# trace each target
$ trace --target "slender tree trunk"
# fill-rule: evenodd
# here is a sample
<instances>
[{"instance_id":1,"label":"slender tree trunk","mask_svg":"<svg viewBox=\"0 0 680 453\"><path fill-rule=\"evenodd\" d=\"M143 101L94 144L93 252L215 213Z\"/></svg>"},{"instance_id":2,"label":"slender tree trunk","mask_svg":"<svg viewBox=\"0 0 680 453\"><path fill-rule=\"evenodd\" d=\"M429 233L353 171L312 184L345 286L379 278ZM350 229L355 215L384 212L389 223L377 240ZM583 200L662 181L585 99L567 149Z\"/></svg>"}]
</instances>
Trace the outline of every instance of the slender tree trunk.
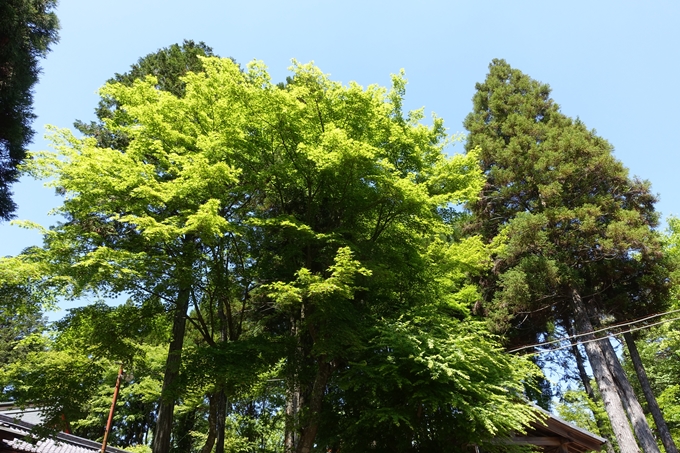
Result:
<instances>
[{"instance_id":1,"label":"slender tree trunk","mask_svg":"<svg viewBox=\"0 0 680 453\"><path fill-rule=\"evenodd\" d=\"M208 395L209 403L208 430L208 436L204 445L202 449L201 448L201 453L211 453L215 443L216 435L216 431L217 403L217 399L214 393Z\"/></svg>"},{"instance_id":2,"label":"slender tree trunk","mask_svg":"<svg viewBox=\"0 0 680 453\"><path fill-rule=\"evenodd\" d=\"M220 386L216 396L216 433L217 441L215 453L224 453L225 439L226 408L227 402L224 387ZM235 333L233 330L233 325L229 320L231 316L229 301L223 298L219 298L218 314L220 322L220 343L223 344L227 342L229 332L234 338L235 341Z\"/></svg>"},{"instance_id":3,"label":"slender tree trunk","mask_svg":"<svg viewBox=\"0 0 680 453\"><path fill-rule=\"evenodd\" d=\"M598 342L603 353L608 366L620 391L622 402L631 421L637 438L645 453L661 453L640 404L628 379L609 339L606 338Z\"/></svg>"},{"instance_id":4,"label":"slender tree trunk","mask_svg":"<svg viewBox=\"0 0 680 453\"><path fill-rule=\"evenodd\" d=\"M298 377L293 370L289 376L290 382L288 386L285 411L286 415L285 424L284 453L292 453L296 451L297 446L299 439L298 433L299 427L299 419L300 409L302 402L302 398L300 385ZM299 343L297 322L292 316L290 320L291 324L290 335L298 341L298 345L296 348L296 355L301 355L302 353Z\"/></svg>"},{"instance_id":5,"label":"slender tree trunk","mask_svg":"<svg viewBox=\"0 0 680 453\"><path fill-rule=\"evenodd\" d=\"M592 369L609 418L621 453L640 453L638 447L629 424L612 376L608 368L603 354L598 344L594 341L593 328L588 316L585 306L577 290L572 289L572 303L574 310L575 325L578 333L591 333L583 337L585 342L584 346Z\"/></svg>"},{"instance_id":6,"label":"slender tree trunk","mask_svg":"<svg viewBox=\"0 0 680 453\"><path fill-rule=\"evenodd\" d=\"M575 358L579 375L585 391L587 395L591 400L595 401L595 394L590 383L590 377L587 373L584 363L584 359L580 351L579 351L577 343L573 339L572 346L572 352Z\"/></svg>"},{"instance_id":7,"label":"slender tree trunk","mask_svg":"<svg viewBox=\"0 0 680 453\"><path fill-rule=\"evenodd\" d=\"M190 291L187 286L179 290L173 319L172 338L169 348L168 357L166 361L165 372L160 401L157 420L152 449L153 453L168 453L170 449L174 407L177 396L177 387L180 369L186 321L186 315L188 308L190 296Z\"/></svg>"},{"instance_id":8,"label":"slender tree trunk","mask_svg":"<svg viewBox=\"0 0 680 453\"><path fill-rule=\"evenodd\" d=\"M293 383L293 388L288 390L286 404L286 417L285 428L284 451L287 453L293 453L296 449L298 438L297 434L299 422L298 418L300 406L300 389L297 383Z\"/></svg>"},{"instance_id":9,"label":"slender tree trunk","mask_svg":"<svg viewBox=\"0 0 680 453\"><path fill-rule=\"evenodd\" d=\"M572 351L574 355L581 380L583 384L586 394L591 401L596 404L600 404L600 400L596 395L590 383L590 376L587 374L584 363L584 359L579 349L575 339L572 343ZM604 433L604 424L600 417L595 417L596 424L600 433ZM615 453L612 442L610 441L605 444L607 453ZM572 330L572 337L576 332Z\"/></svg>"},{"instance_id":10,"label":"slender tree trunk","mask_svg":"<svg viewBox=\"0 0 680 453\"><path fill-rule=\"evenodd\" d=\"M225 439L225 431L226 411L227 401L224 389L220 389L217 395L216 429L217 442L215 452L218 453L224 453Z\"/></svg>"},{"instance_id":11,"label":"slender tree trunk","mask_svg":"<svg viewBox=\"0 0 680 453\"><path fill-rule=\"evenodd\" d=\"M678 453L678 451L666 423L662 413L654 395L636 345L632 335L629 331L623 334L627 345L631 359L647 403L656 425L662 442L667 453Z\"/></svg>"},{"instance_id":12,"label":"slender tree trunk","mask_svg":"<svg viewBox=\"0 0 680 453\"><path fill-rule=\"evenodd\" d=\"M326 386L330 377L332 370L332 365L321 358L317 371L309 401L309 414L306 422L306 426L302 430L299 442L296 451L298 453L310 453L313 447L319 425L319 421L321 413Z\"/></svg>"}]
</instances>

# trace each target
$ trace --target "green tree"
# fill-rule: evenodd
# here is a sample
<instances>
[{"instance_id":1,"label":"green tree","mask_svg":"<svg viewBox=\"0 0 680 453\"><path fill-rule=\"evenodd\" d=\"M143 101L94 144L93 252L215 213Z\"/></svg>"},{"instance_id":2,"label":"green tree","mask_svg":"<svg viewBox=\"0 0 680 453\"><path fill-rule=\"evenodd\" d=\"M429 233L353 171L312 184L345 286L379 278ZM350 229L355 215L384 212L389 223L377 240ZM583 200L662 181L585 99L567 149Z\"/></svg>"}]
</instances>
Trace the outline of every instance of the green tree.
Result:
<instances>
[{"instance_id":1,"label":"green tree","mask_svg":"<svg viewBox=\"0 0 680 453\"><path fill-rule=\"evenodd\" d=\"M114 308L99 303L73 310L46 337L34 336L22 341L23 345L31 347L29 352L3 369L1 377L8 390L7 395L19 405L32 404L43 407L46 427L61 427L66 420L75 434L88 438L102 440L111 403L112 389L117 378L119 363L124 362L126 375L115 414L115 425L109 436L109 443L123 447L144 444L153 425L155 408L160 394L162 373L169 330L167 320L162 315L162 307L152 306L138 307L130 302Z\"/></svg>"},{"instance_id":2,"label":"green tree","mask_svg":"<svg viewBox=\"0 0 680 453\"><path fill-rule=\"evenodd\" d=\"M74 295L87 290L131 292L133 299L166 301L173 317L168 360L154 440L154 452L169 452L174 403L188 393L181 379L192 371L182 368L183 359L198 357L185 343L187 319L204 342L208 373L225 372L223 383L236 382L249 362L279 364L286 394L287 449L305 453L317 448L350 448L353 441L339 430L349 419L329 430L333 405L344 401L367 414L359 419L368 432L354 449L395 446L404 451L444 450L444 437L460 447L519 430L532 418L532 410L521 399L522 384L535 373L529 361L503 354L490 336L466 318L478 291L467 279L489 265L488 248L477 238L455 241L453 204L471 200L483 185L474 153L447 158L442 149L447 144L442 121L435 118L431 126L421 125L422 111L403 113L404 77L394 76L392 90L335 83L313 66L295 64L288 85L273 85L262 63L253 63L244 71L230 59L202 59L203 73L187 73L182 97L158 89L159 80L152 76L131 84L108 84L101 93L117 110L106 126L112 134L127 139L125 150L104 146L94 138L78 139L66 130L52 135L57 153L37 153L28 165L32 174L50 181L66 197L60 211L67 221L45 232L44 260L48 260ZM376 399L364 398L347 384L368 373L376 379L389 368L388 392L379 391ZM381 438L381 429L389 426L400 442ZM254 387L262 372L249 377Z\"/></svg>"},{"instance_id":3,"label":"green tree","mask_svg":"<svg viewBox=\"0 0 680 453\"><path fill-rule=\"evenodd\" d=\"M657 401L676 445L680 440L680 383L678 377L680 373L680 335L678 335L678 323L676 321L659 329L650 332L639 341L638 345L642 359L646 365L647 372L653 393L657 396ZM642 394L642 390L638 388L639 393Z\"/></svg>"},{"instance_id":4,"label":"green tree","mask_svg":"<svg viewBox=\"0 0 680 453\"><path fill-rule=\"evenodd\" d=\"M612 154L612 146L579 121L565 117L550 97L549 87L534 80L500 60L493 60L486 80L476 86L473 111L464 122L469 132L467 150L481 148L480 166L488 178L478 201L467 205L472 213L471 230L482 234L487 241L500 235L508 240L506 248L496 255L494 269L484 280L486 294L483 309L497 331L507 332L510 340L520 344L535 343L538 334L549 332L557 326L565 332L587 333L607 319L623 321L661 310L667 303L669 271L656 228L658 220L648 182L630 178L626 169ZM608 341L586 342L585 348L622 452L638 450L621 405L626 408L639 439L646 451L655 451L656 445L637 401ZM618 390L625 396L619 400ZM594 339L586 334L584 340Z\"/></svg>"},{"instance_id":5,"label":"green tree","mask_svg":"<svg viewBox=\"0 0 680 453\"><path fill-rule=\"evenodd\" d=\"M181 78L189 72L202 72L202 64L200 57L215 56L211 47L202 42L196 43L192 40L184 40L182 44L174 44L142 57L126 72L122 74L116 73L107 83L121 83L130 86L137 80L143 79L147 76L155 76L157 81L157 89L166 91L180 97L184 95L185 85ZM105 127L104 120L113 118L118 106L112 98L102 98L95 111L98 121L93 121L88 124L78 120L74 123L74 127L86 136L96 138L100 147L107 147L122 150L128 146L128 138L114 133Z\"/></svg>"},{"instance_id":6,"label":"green tree","mask_svg":"<svg viewBox=\"0 0 680 453\"><path fill-rule=\"evenodd\" d=\"M46 320L43 316L44 311L54 307L56 294L53 287L42 277L50 271L44 266L36 263L36 257L35 250L27 249L18 260L7 258L0 258L0 369L22 360L32 352L43 350L43 343L37 340L47 328ZM2 381L0 385L0 394L6 399L11 386L8 382Z\"/></svg>"},{"instance_id":7,"label":"green tree","mask_svg":"<svg viewBox=\"0 0 680 453\"><path fill-rule=\"evenodd\" d=\"M218 279L207 284L209 289L197 296L194 292L194 317L187 318L210 346L216 346L215 342L238 340L242 325L235 326L231 298L215 296L223 293L224 288L215 286L218 280L223 285L229 281L229 266L233 266L236 261L233 257L234 250L238 251L242 264L244 259L243 251L238 249L239 243L232 238L218 243L208 252L215 266L211 267L207 274L197 275L197 279L205 279L206 283L215 275ZM156 80L155 88L182 98L185 92L185 83L182 78L189 72L201 72L203 68L200 57L213 56L213 50L202 42L197 44L186 39L181 45L177 44L161 49L142 58L124 74L116 74L108 83L121 83L130 87L134 81L143 79L147 76L154 76ZM119 105L113 98L103 97L96 110L98 121L87 124L77 121L74 126L85 135L96 139L99 146L124 151L129 145L130 137L119 128L115 131L105 125L105 120L111 120L117 116L118 126L124 124L127 120L124 112L118 112ZM211 404L219 406L219 416L215 420L221 419L226 409L226 400L222 391L218 389L216 393L219 397L209 399ZM164 433L170 432L171 416L161 415L159 425ZM221 453L224 434L224 424L216 431L217 452ZM173 347L177 350L181 350L181 344L177 341ZM174 320L177 325L184 323L183 318ZM218 270L217 262L223 267L224 274ZM164 414L171 412L162 405ZM245 310L245 304L241 303L239 310Z\"/></svg>"},{"instance_id":8,"label":"green tree","mask_svg":"<svg viewBox=\"0 0 680 453\"><path fill-rule=\"evenodd\" d=\"M556 411L560 418L575 424L580 427L603 437L611 437L611 431L604 408L601 404L596 404L583 390L568 390L563 396L560 402L556 407Z\"/></svg>"},{"instance_id":9,"label":"green tree","mask_svg":"<svg viewBox=\"0 0 680 453\"><path fill-rule=\"evenodd\" d=\"M35 116L32 112L32 90L38 79L40 71L38 60L45 57L51 45L57 42L59 23L54 11L57 0L5 0L0 5L0 220L9 220L16 208L10 189L11 184L15 182L18 176L17 167L25 157L25 148L31 140L34 132L30 127Z\"/></svg>"},{"instance_id":10,"label":"green tree","mask_svg":"<svg viewBox=\"0 0 680 453\"><path fill-rule=\"evenodd\" d=\"M640 385L636 385L637 393L648 401L649 410L655 421L660 417L668 424L669 434L676 443L680 442L680 414L678 410L680 399L680 337L678 333L680 326L677 320L678 315L677 311L680 307L678 303L679 276L677 263L671 275L672 285L672 293L674 302L669 315L661 318L655 317L647 322L655 324L662 321L661 325L625 334L625 341L630 347L624 364L629 373L641 374ZM680 261L680 221L672 216L669 220L665 243L667 256L676 263ZM648 382L648 389L642 382ZM640 363L646 364L643 368ZM635 358L636 353L640 358Z\"/></svg>"}]
</instances>

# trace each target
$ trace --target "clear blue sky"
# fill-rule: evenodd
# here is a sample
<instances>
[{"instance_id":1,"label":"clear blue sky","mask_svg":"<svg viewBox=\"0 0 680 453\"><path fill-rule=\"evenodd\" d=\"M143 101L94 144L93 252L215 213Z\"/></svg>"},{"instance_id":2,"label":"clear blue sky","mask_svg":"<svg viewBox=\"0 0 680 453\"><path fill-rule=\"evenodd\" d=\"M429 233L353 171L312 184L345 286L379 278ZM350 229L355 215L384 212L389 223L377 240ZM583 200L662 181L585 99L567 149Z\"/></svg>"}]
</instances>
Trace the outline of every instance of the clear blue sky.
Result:
<instances>
[{"instance_id":1,"label":"clear blue sky","mask_svg":"<svg viewBox=\"0 0 680 453\"><path fill-rule=\"evenodd\" d=\"M187 38L207 43L218 55L232 57L242 64L255 59L266 62L275 81L284 80L292 57L303 62L312 60L336 81L389 84L389 75L404 68L408 79L407 108L422 107L443 117L451 132L463 131L462 121L470 110L475 83L484 80L490 60L501 57L535 79L551 84L553 97L566 115L580 118L615 146L617 157L636 175L649 180L661 200L657 206L664 216L680 213L680 198L676 197L680 182L676 167L679 161L680 97L678 78L680 71L680 2L675 0L625 1L520 1L395 1L315 0L278 1L156 0L61 0L57 13L61 22L60 41L42 64L43 72L35 92L36 138L30 149L39 150L48 148L42 137L45 123L70 128L76 119L91 121L98 100L97 89L116 72L123 73L140 57ZM47 226L56 220L45 213L60 202L50 190L27 178L14 186L19 219L30 219ZM38 234L4 223L0 225L0 256L15 254L41 240Z\"/></svg>"}]
</instances>

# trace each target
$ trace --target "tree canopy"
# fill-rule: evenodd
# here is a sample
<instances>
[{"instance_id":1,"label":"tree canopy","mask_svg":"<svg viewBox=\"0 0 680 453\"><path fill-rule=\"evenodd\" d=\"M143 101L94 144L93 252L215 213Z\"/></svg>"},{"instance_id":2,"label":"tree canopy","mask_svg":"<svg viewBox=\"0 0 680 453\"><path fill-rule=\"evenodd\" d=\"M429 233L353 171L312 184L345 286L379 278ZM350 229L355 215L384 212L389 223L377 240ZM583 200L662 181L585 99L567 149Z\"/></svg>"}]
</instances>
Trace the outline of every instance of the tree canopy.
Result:
<instances>
[{"instance_id":1,"label":"tree canopy","mask_svg":"<svg viewBox=\"0 0 680 453\"><path fill-rule=\"evenodd\" d=\"M484 184L476 151L447 157L443 148L449 143L441 118L425 126L422 111L403 112L406 78L394 74L391 88L335 83L313 65L295 63L287 84L273 84L264 65L255 61L243 69L229 59L201 58L202 71L184 74L181 93L164 90L154 75L128 83L110 83L101 90L105 105L115 106L100 124L108 136L125 137L125 141L78 138L66 130L52 132L56 153L36 153L27 166L32 175L47 179L65 198L59 211L66 220L46 232L43 249L14 259L47 263L66 294L127 292L137 307L165 303L170 323L168 356L154 439L154 451L166 451L177 439L160 419L172 421L176 402L189 400L192 392L210 402L210 411L234 416L240 397L264 393L272 411L283 414L282 447L287 451L451 451L521 431L534 413L521 397L525 385L537 372L529 360L504 354L494 338L469 313L479 294L471 279L491 266L489 246L479 237L460 238L456 231L457 204L472 203ZM225 448L216 424L206 436L204 450ZM265 378L281 384L262 387Z\"/></svg>"}]
</instances>

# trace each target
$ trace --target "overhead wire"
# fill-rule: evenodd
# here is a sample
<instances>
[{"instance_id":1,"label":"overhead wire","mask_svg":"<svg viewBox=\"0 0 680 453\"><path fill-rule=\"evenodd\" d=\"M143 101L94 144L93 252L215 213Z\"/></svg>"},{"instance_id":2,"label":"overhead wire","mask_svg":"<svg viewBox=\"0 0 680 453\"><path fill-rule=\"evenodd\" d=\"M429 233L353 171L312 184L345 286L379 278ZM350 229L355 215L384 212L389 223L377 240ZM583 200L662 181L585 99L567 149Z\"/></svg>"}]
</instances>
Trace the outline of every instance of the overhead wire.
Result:
<instances>
[{"instance_id":1,"label":"overhead wire","mask_svg":"<svg viewBox=\"0 0 680 453\"><path fill-rule=\"evenodd\" d=\"M667 315L680 312L680 309L676 309L665 312L652 315L632 321L628 321L616 324L589 332L572 335L549 341L519 347L507 352L512 353L531 348L539 347L557 343L561 343L565 341L570 341L570 345L533 352L532 355L542 353L555 351L572 347L571 342L578 338L606 331L610 332L606 336L584 341L578 341L577 344L585 344L607 338L616 335L635 331L674 321L680 319L679 317L654 323L632 328L628 330L615 333L611 333L612 329L629 326Z\"/></svg>"}]
</instances>

